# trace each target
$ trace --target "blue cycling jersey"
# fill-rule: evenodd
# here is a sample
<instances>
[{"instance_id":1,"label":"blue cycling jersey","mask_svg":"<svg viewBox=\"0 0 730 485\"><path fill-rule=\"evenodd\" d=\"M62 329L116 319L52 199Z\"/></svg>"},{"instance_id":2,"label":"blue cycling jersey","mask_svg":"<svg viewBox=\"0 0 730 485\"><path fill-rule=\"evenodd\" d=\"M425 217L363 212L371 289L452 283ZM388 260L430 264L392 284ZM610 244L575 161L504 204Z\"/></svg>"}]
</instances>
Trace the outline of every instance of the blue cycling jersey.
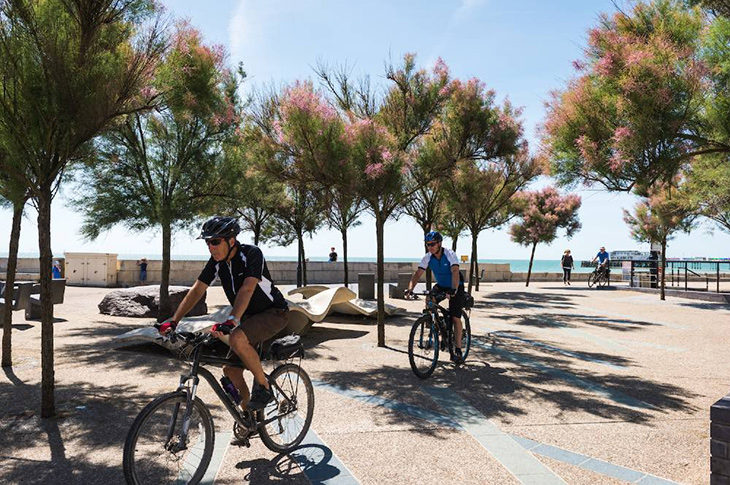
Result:
<instances>
[{"instance_id":1,"label":"blue cycling jersey","mask_svg":"<svg viewBox=\"0 0 730 485\"><path fill-rule=\"evenodd\" d=\"M601 252L599 251L596 256L599 260L599 263L603 263L607 260L609 260L609 253L607 252Z\"/></svg>"},{"instance_id":2,"label":"blue cycling jersey","mask_svg":"<svg viewBox=\"0 0 730 485\"><path fill-rule=\"evenodd\" d=\"M451 266L459 266L458 258L454 252L448 248L444 248L440 259L428 252L422 259L419 268L425 270L430 268L434 275L439 286L446 289L452 288L452 279ZM460 277L459 285L462 286L463 282Z\"/></svg>"}]
</instances>

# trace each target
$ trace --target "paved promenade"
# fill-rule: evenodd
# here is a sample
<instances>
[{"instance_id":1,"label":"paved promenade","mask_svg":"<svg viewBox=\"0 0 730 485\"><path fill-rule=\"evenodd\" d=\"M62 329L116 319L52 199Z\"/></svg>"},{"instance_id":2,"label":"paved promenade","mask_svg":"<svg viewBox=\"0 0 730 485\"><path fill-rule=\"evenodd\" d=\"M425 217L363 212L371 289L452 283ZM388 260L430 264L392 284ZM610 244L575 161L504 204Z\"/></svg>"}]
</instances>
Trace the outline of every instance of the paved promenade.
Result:
<instances>
[{"instance_id":1,"label":"paved promenade","mask_svg":"<svg viewBox=\"0 0 730 485\"><path fill-rule=\"evenodd\" d=\"M270 453L257 439L249 449L228 445L232 422L207 386L201 386L200 397L214 409L218 449L211 473L217 484L272 483L380 484L389 483L484 484L709 483L709 406L730 391L730 362L726 357L730 342L730 306L673 298L661 303L657 296L618 290L589 290L583 282L567 288L559 283L535 283L528 288L516 283L483 284L471 317L474 338L467 365L457 368L444 362L426 382L414 377L408 364L407 341L410 326L421 310L423 302L396 302L410 313L387 321L385 349L376 347L376 326L368 319L336 316L314 326L305 339L308 354L303 365L315 381L316 411L307 445L291 457ZM143 320L99 315L96 306L108 289L67 288L65 305L56 308L56 368L58 419L42 421L36 416L40 401L40 324L23 320L22 312L16 312L13 336L16 367L0 374L0 483L122 483L121 452L125 434L138 411L155 396L175 389L183 365L152 345L119 345L110 338L147 323ZM213 288L207 298L213 308L226 303L221 288Z\"/></svg>"}]
</instances>

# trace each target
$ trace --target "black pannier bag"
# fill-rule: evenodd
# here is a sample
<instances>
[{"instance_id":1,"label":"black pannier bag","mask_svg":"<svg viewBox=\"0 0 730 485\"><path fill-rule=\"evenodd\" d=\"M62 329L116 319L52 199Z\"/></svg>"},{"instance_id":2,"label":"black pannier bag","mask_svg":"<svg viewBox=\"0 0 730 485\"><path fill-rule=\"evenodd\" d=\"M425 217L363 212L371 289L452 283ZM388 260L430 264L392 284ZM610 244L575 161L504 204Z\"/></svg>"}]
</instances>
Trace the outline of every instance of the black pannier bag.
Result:
<instances>
[{"instance_id":1,"label":"black pannier bag","mask_svg":"<svg viewBox=\"0 0 730 485\"><path fill-rule=\"evenodd\" d=\"M471 294L467 293L465 294L464 303L464 309L468 310L472 308L474 304L474 298Z\"/></svg>"},{"instance_id":2,"label":"black pannier bag","mask_svg":"<svg viewBox=\"0 0 730 485\"><path fill-rule=\"evenodd\" d=\"M301 337L297 335L290 335L278 339L272 342L270 346L269 351L273 359L278 360L285 360L297 357L302 357L304 354L303 344L301 342Z\"/></svg>"}]
</instances>

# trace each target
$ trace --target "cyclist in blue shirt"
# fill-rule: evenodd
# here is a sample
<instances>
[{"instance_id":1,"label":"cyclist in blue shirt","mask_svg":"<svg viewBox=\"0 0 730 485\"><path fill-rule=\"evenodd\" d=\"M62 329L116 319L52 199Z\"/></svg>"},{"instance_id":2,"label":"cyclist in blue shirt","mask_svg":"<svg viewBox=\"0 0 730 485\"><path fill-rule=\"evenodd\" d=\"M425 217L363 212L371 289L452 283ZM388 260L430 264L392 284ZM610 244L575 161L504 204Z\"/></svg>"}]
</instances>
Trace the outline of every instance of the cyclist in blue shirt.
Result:
<instances>
[{"instance_id":1,"label":"cyclist in blue shirt","mask_svg":"<svg viewBox=\"0 0 730 485\"><path fill-rule=\"evenodd\" d=\"M609 254L604 247L600 247L600 249L596 256L592 259L591 263L594 263L597 259L599 262L599 268L607 275L608 273L609 259L610 261Z\"/></svg>"},{"instance_id":2,"label":"cyclist in blue shirt","mask_svg":"<svg viewBox=\"0 0 730 485\"><path fill-rule=\"evenodd\" d=\"M462 277L459 271L459 264L457 256L452 250L442 247L442 235L434 230L425 235L424 240L427 246L428 251L421 261L409 284L407 294L411 294L416 285L427 268L431 270L437 282L435 289L440 289L445 292L449 301L449 310L454 328L454 335L456 346L454 359L457 363L462 361L462 325L461 318L465 297L464 285Z\"/></svg>"}]
</instances>

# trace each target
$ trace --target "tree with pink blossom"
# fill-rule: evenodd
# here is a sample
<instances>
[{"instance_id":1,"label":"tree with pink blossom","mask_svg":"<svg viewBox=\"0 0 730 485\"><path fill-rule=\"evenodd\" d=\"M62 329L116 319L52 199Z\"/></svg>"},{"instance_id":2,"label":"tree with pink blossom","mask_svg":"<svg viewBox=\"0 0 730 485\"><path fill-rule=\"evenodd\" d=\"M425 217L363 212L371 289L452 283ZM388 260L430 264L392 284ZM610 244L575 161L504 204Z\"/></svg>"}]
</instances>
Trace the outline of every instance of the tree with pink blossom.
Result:
<instances>
[{"instance_id":1,"label":"tree with pink blossom","mask_svg":"<svg viewBox=\"0 0 730 485\"><path fill-rule=\"evenodd\" d=\"M160 287L160 322L173 314L169 299L170 255L173 232L189 226L206 215L207 201L227 195L233 181L243 175L241 168L224 155L226 146L234 143L238 136L241 110L237 92L240 78L225 66L224 49L204 44L200 33L186 22L178 22L172 41L151 83L139 95L157 97L156 109L143 113L134 113L122 118L96 144L93 160L80 174L76 204L84 215L82 234L91 240L119 224L135 232L155 228L162 231L162 279Z\"/></svg>"},{"instance_id":2,"label":"tree with pink blossom","mask_svg":"<svg viewBox=\"0 0 730 485\"><path fill-rule=\"evenodd\" d=\"M422 185L448 169L443 158L419 158L419 148L424 136L430 132L448 97L448 71L443 63L438 63L432 70L418 69L414 54L406 54L400 65L387 65L386 74L389 85L382 100L374 95L367 80L355 85L344 70L334 74L321 66L318 73L345 121L343 137L347 147L347 165L354 168L344 173L352 174L351 189L362 198L366 210L374 216L376 229L377 265L378 346L385 346L384 275L384 249L385 225L388 220L399 215L405 203ZM340 172L336 167L332 170L319 170L314 173L320 177L331 177ZM411 175L416 167L423 177L420 181Z\"/></svg>"},{"instance_id":3,"label":"tree with pink blossom","mask_svg":"<svg viewBox=\"0 0 730 485\"><path fill-rule=\"evenodd\" d=\"M637 2L631 11L601 16L598 26L591 29L583 58L573 64L578 74L564 90L553 92L547 104L547 117L543 127L541 156L551 165L553 173L561 184L583 183L587 185L598 184L615 191L630 191L636 186L651 186L656 180L669 180L691 159L697 155L722 151L722 147L707 144L706 138L696 135L702 124L708 87L708 64L702 57L702 32L704 19L699 9L688 9L683 2L675 0L656 0L649 3Z\"/></svg>"},{"instance_id":4,"label":"tree with pink blossom","mask_svg":"<svg viewBox=\"0 0 730 485\"><path fill-rule=\"evenodd\" d=\"M266 170L275 173L278 178L296 186L309 186L313 192L311 201L319 201L319 212L325 215L326 223L340 232L343 246L344 284L349 285L348 252L348 230L359 224L358 219L364 208L362 200L353 187L357 178L356 169L347 154L348 150L345 134L345 124L339 113L309 81L298 81L284 88L274 99L276 107L271 137L276 153L274 163L268 163Z\"/></svg>"},{"instance_id":5,"label":"tree with pink blossom","mask_svg":"<svg viewBox=\"0 0 730 485\"><path fill-rule=\"evenodd\" d=\"M680 232L690 233L697 214L697 209L685 189L683 175L678 175L670 182L659 182L648 188L640 188L639 193L643 200L635 205L633 213L624 210L624 219L630 228L632 237L639 242L654 243L661 243L661 262L660 299L665 301L665 284L666 250L667 242Z\"/></svg>"},{"instance_id":6,"label":"tree with pink blossom","mask_svg":"<svg viewBox=\"0 0 730 485\"><path fill-rule=\"evenodd\" d=\"M553 187L547 187L540 190L522 192L516 195L514 202L515 207L521 220L511 225L510 230L511 239L520 245L532 247L526 282L526 286L529 286L531 272L536 246L541 243L550 244L555 240L560 229L565 229L566 236L570 238L580 229L581 225L578 218L578 210L581 205L581 198L576 195L567 195L563 196Z\"/></svg>"},{"instance_id":7,"label":"tree with pink blossom","mask_svg":"<svg viewBox=\"0 0 730 485\"><path fill-rule=\"evenodd\" d=\"M515 215L511 209L511 198L540 174L540 167L529 153L520 118L521 110L514 108L507 99L500 107L495 101L496 96L494 90L487 90L482 82L475 78L465 82L454 80L449 87L450 97L439 124L431 135L443 159L454 163L455 168L446 179L446 190L445 199L449 212L464 223L471 236L471 262L469 274L469 292L474 284L479 290L477 241L480 233L486 229L500 227Z\"/></svg>"}]
</instances>

